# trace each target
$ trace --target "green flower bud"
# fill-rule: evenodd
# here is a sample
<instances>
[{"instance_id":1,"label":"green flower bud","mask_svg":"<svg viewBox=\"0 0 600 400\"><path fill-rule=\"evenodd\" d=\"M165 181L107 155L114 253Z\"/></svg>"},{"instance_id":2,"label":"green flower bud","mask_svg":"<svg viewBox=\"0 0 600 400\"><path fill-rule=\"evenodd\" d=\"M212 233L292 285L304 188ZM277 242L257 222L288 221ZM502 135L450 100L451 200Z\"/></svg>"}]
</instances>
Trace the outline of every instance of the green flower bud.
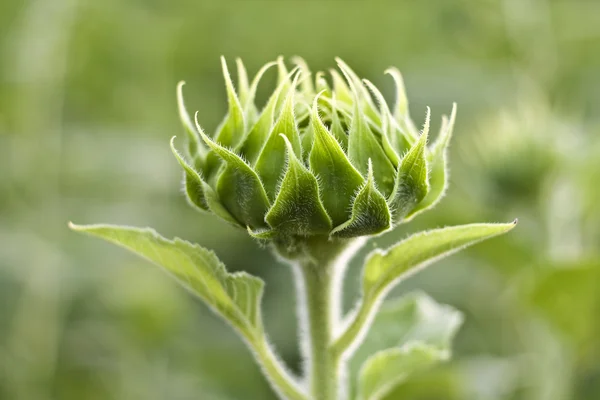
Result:
<instances>
[{"instance_id":1,"label":"green flower bud","mask_svg":"<svg viewBox=\"0 0 600 400\"><path fill-rule=\"evenodd\" d=\"M410 118L402 77L396 69L387 70L397 86L396 105L391 110L381 92L370 81L360 79L342 60L337 60L339 71L331 70L329 82L325 73L318 72L313 79L307 65L301 58L294 59L296 67L290 71L280 59L263 67L250 83L242 62L237 60L238 77L237 92L232 82L226 62L222 59L228 102L228 113L213 135L208 135L189 115L184 105L181 82L177 91L180 116L186 131L187 144L185 156L180 154L171 142L172 149L184 171L184 185L187 198L194 207L214 214L247 231L256 238L284 243L291 243L313 237L348 238L382 233L436 204L443 195L447 184L446 151L457 111L454 106L450 119L444 117L440 133L434 143L428 147L429 123L429 109L422 133L418 131ZM260 112L254 101L257 87L264 73L274 65L278 69L278 85Z\"/></svg>"}]
</instances>

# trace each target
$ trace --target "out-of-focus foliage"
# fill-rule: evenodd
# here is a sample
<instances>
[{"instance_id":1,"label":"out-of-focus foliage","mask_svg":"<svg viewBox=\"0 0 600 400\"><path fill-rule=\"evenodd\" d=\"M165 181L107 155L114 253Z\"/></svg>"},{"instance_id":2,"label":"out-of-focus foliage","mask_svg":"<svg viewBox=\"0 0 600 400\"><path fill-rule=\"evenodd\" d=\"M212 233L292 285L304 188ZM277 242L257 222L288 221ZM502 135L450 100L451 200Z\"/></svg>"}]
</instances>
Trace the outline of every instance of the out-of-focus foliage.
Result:
<instances>
[{"instance_id":1,"label":"out-of-focus foliage","mask_svg":"<svg viewBox=\"0 0 600 400\"><path fill-rule=\"evenodd\" d=\"M426 100L436 116L447 111L447 105L456 100L460 109L450 153L451 183L447 197L435 210L377 241L382 246L421 228L518 217L521 225L509 236L499 238L443 262L400 286L399 293L418 288L465 313L465 325L457 335L453 362L418 375L389 395L388 399L525 400L596 400L600 394L600 151L600 24L600 2L584 0L471 0L442 2L232 1L154 0L150 1L8 0L0 2L0 399L268 399L273 398L248 353L226 326L161 274L126 253L70 233L65 225L69 218L83 223L97 221L153 226L168 236L177 235L214 249L230 270L245 268L268 282L263 311L272 342L293 365L298 359L291 274L251 240L211 217L199 215L187 206L176 180L180 169L167 148L170 136L181 134L175 103L175 84L187 79L186 94L189 111L198 111L207 129L214 129L225 111L226 98L217 57L242 57L251 73L278 55L302 55L316 70L330 68L336 55L353 65L361 76L369 76L391 101L393 82L378 73L390 65L398 65L405 78L414 120L423 120Z\"/></svg>"}]
</instances>

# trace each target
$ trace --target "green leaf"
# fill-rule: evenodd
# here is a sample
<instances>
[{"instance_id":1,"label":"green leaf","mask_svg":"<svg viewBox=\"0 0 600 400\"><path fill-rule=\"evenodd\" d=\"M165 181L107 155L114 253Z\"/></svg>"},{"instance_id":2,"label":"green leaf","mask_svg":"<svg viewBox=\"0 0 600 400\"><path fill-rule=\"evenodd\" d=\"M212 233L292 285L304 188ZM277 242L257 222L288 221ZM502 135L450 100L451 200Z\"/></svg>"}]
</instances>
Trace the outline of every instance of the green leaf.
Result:
<instances>
[{"instance_id":1,"label":"green leaf","mask_svg":"<svg viewBox=\"0 0 600 400\"><path fill-rule=\"evenodd\" d=\"M216 190L220 202L234 218L245 226L256 228L266 227L264 220L264 215L269 208L270 204L260 178L252 168L241 158L236 154L211 140L201 129L196 120L196 123L201 136L205 142L226 164L217 181Z\"/></svg>"},{"instance_id":2,"label":"green leaf","mask_svg":"<svg viewBox=\"0 0 600 400\"><path fill-rule=\"evenodd\" d=\"M375 301L380 296L389 290L400 281L419 271L438 259L448 256L466 247L481 241L509 231L516 226L516 219L513 223L503 224L472 224L438 229L417 233L402 241L385 251L375 250L367 257L363 273L363 301L367 303Z\"/></svg>"},{"instance_id":3,"label":"green leaf","mask_svg":"<svg viewBox=\"0 0 600 400\"><path fill-rule=\"evenodd\" d=\"M423 200L429 191L428 174L428 169L426 157L426 145L428 136L430 116L430 111L428 107L427 115L423 131L419 139L402 160L398 170L393 196L390 200L390 204L395 222L401 221L419 202Z\"/></svg>"},{"instance_id":4,"label":"green leaf","mask_svg":"<svg viewBox=\"0 0 600 400\"><path fill-rule=\"evenodd\" d=\"M81 226L70 224L71 229L96 236L132 251L159 266L171 275L185 288L202 299L210 308L227 321L250 341L262 334L260 306L264 285L263 281L244 272L230 274L212 251L180 239L168 240L157 234L155 230L106 225L97 225Z\"/></svg>"},{"instance_id":5,"label":"green leaf","mask_svg":"<svg viewBox=\"0 0 600 400\"><path fill-rule=\"evenodd\" d=\"M348 154L351 161L365 177L367 174L367 166L369 158L373 164L375 180L385 196L389 196L392 192L394 188L396 172L391 162L388 158L368 124L364 115L360 108L360 97L355 83L348 77L350 86L355 98L353 115L349 133L348 144Z\"/></svg>"},{"instance_id":6,"label":"green leaf","mask_svg":"<svg viewBox=\"0 0 600 400\"><path fill-rule=\"evenodd\" d=\"M275 197L278 183L283 172L286 157L285 152L285 144L278 135L283 133L290 142L296 156L300 158L302 154L299 132L296 125L294 113L294 103L295 89L299 78L299 74L297 74L292 84L289 88L281 112L264 145L255 165L255 169L261 178L268 196L270 200Z\"/></svg>"},{"instance_id":7,"label":"green leaf","mask_svg":"<svg viewBox=\"0 0 600 400\"><path fill-rule=\"evenodd\" d=\"M368 360L362 368L359 379L358 400L378 400L383 398L393 389L398 385L407 380L410 375L433 365L438 361L443 358L438 350L417 341L411 346L386 350L378 353Z\"/></svg>"},{"instance_id":8,"label":"green leaf","mask_svg":"<svg viewBox=\"0 0 600 400\"><path fill-rule=\"evenodd\" d=\"M428 155L429 175L429 179L430 189L425 197L406 217L407 220L435 206L441 200L444 195L448 185L447 150L452 134L456 117L456 104L454 104L452 110L451 116L449 121L444 115L440 133Z\"/></svg>"},{"instance_id":9,"label":"green leaf","mask_svg":"<svg viewBox=\"0 0 600 400\"><path fill-rule=\"evenodd\" d=\"M287 170L281 183L279 192L272 207L264 218L272 228L284 235L296 235L305 236L313 234L328 234L332 228L331 221L324 208L319 195L319 189L316 177L305 167L295 154L291 143L285 135L280 134L287 148L288 162Z\"/></svg>"},{"instance_id":10,"label":"green leaf","mask_svg":"<svg viewBox=\"0 0 600 400\"><path fill-rule=\"evenodd\" d=\"M360 399L378 399L403 382L412 374L426 367L447 359L451 353L451 343L463 320L462 314L451 307L439 304L424 293L416 292L385 303L376 317L364 341L354 356L351 365L351 371L355 377L360 370L358 382Z\"/></svg>"},{"instance_id":11,"label":"green leaf","mask_svg":"<svg viewBox=\"0 0 600 400\"><path fill-rule=\"evenodd\" d=\"M354 200L351 219L335 228L332 232L332 236L337 237L352 237L368 235L375 235L391 229L391 215L385 197L379 192L375 186L375 181L373 175L373 169L371 160L369 158L367 178L363 186L359 191Z\"/></svg>"},{"instance_id":12,"label":"green leaf","mask_svg":"<svg viewBox=\"0 0 600 400\"><path fill-rule=\"evenodd\" d=\"M326 188L322 193L322 200L334 226L344 223L350 218L349 210L352 199L358 188L363 184L364 180L361 175L352 165L337 141L327 129L319 117L318 104L319 94L314 99L311 116L311 126L314 137L314 142L309 157L310 169L318 176L321 188Z\"/></svg>"},{"instance_id":13,"label":"green leaf","mask_svg":"<svg viewBox=\"0 0 600 400\"><path fill-rule=\"evenodd\" d=\"M224 57L221 57L221 61L226 87L228 102L228 113L223 122L215 137L216 142L225 147L235 147L243 137L245 133L245 129L244 112L233 86L226 62Z\"/></svg>"},{"instance_id":14,"label":"green leaf","mask_svg":"<svg viewBox=\"0 0 600 400\"><path fill-rule=\"evenodd\" d=\"M205 198L202 179L196 170L191 167L178 152L174 145L175 135L171 140L170 145L173 153L180 165L184 171L184 186L187 199L191 205L205 211L208 211L208 205Z\"/></svg>"}]
</instances>

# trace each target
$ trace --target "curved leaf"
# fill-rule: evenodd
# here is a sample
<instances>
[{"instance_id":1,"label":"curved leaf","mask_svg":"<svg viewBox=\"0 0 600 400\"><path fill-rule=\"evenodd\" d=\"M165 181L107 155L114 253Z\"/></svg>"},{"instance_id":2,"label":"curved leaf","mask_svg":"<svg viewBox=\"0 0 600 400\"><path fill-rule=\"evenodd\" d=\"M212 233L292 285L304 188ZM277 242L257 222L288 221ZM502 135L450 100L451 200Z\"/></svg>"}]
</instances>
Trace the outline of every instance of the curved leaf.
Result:
<instances>
[{"instance_id":1,"label":"curved leaf","mask_svg":"<svg viewBox=\"0 0 600 400\"><path fill-rule=\"evenodd\" d=\"M363 273L363 302L374 301L377 297L391 289L395 284L422 269L438 259L454 253L468 246L511 230L516 224L516 222L505 224L472 224L438 229L417 233L402 241L385 251L375 250L367 257Z\"/></svg>"},{"instance_id":2,"label":"curved leaf","mask_svg":"<svg viewBox=\"0 0 600 400\"><path fill-rule=\"evenodd\" d=\"M354 374L360 373L358 380L359 399L378 399L403 382L413 373L428 366L447 359L451 353L451 343L463 320L462 314L451 307L439 304L424 293L416 292L385 303L376 317L368 334L352 360L351 369Z\"/></svg>"},{"instance_id":3,"label":"curved leaf","mask_svg":"<svg viewBox=\"0 0 600 400\"><path fill-rule=\"evenodd\" d=\"M260 308L264 282L260 279L243 272L230 274L212 251L180 239L168 240L157 234L154 230L108 225L95 225L81 226L70 224L71 229L96 236L132 251L157 265L174 277L180 284L203 300L210 308L236 328L241 334L250 339L262 334L262 326Z\"/></svg>"},{"instance_id":4,"label":"curved leaf","mask_svg":"<svg viewBox=\"0 0 600 400\"><path fill-rule=\"evenodd\" d=\"M378 400L383 398L393 389L398 385L407 380L410 375L431 366L444 358L438 349L429 346L420 342L416 342L411 345L400 348L389 349L378 353L369 359L364 365L361 371L359 379L358 400Z\"/></svg>"}]
</instances>

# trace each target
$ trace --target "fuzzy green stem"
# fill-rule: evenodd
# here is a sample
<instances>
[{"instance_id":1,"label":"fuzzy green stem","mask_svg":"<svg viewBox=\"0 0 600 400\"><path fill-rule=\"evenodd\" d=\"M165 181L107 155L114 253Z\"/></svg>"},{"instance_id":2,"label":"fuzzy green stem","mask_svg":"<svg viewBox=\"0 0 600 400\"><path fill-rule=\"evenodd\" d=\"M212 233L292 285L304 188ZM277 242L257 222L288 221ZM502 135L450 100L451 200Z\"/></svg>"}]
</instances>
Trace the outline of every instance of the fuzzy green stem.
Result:
<instances>
[{"instance_id":1,"label":"fuzzy green stem","mask_svg":"<svg viewBox=\"0 0 600 400\"><path fill-rule=\"evenodd\" d=\"M308 380L312 397L319 400L337 400L337 394L339 382L338 372L339 368L339 359L329 350L333 331L332 294L333 270L332 265L321 265L309 262L299 264L300 273L302 274L305 298L306 324L309 356L308 365Z\"/></svg>"},{"instance_id":2,"label":"fuzzy green stem","mask_svg":"<svg viewBox=\"0 0 600 400\"><path fill-rule=\"evenodd\" d=\"M304 360L306 381L310 398L316 400L344 400L347 393L345 378L345 360L331 348L333 339L340 329L342 283L347 266L350 260L365 242L365 237L351 240L331 239L326 236L315 236L297 241L275 243L273 249L278 257L292 266L294 270L298 296L298 312L302 342L302 355Z\"/></svg>"}]
</instances>

